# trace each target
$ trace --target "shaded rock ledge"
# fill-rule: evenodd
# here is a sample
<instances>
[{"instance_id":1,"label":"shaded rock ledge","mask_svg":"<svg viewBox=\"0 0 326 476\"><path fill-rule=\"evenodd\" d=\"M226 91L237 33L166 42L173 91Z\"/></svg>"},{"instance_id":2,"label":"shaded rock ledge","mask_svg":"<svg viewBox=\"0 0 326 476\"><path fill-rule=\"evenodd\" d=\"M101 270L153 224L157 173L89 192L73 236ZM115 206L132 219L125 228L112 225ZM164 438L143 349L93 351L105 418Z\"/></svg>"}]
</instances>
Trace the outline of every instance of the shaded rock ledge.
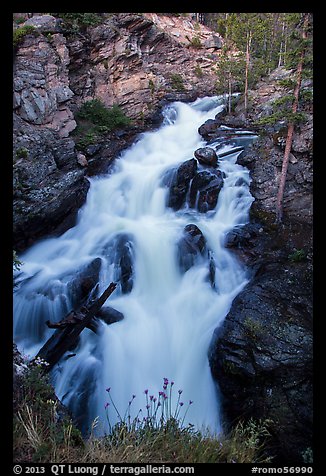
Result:
<instances>
[{"instance_id":1,"label":"shaded rock ledge","mask_svg":"<svg viewBox=\"0 0 326 476\"><path fill-rule=\"evenodd\" d=\"M312 151L312 111L306 107L307 122L296 129L291 153L284 199L284 219L281 225L275 225L275 201L284 152L284 129L280 123L270 127L258 127L256 120L268 112L270 103L282 93L276 78L285 76L283 71L274 73L251 91L252 105L246 119L243 113L243 102L239 101L232 115L222 114L201 126L200 131L207 140L215 140L224 134L233 140L232 134L235 128L246 128L258 131L259 137L238 156L238 163L249 168L251 177L250 190L254 198L250 213L250 223L235 228L225 238L225 244L247 265L250 281L235 299L223 323L214 332L209 351L209 358L212 374L222 392L222 406L227 427L239 420L260 419L269 419L271 436L268 449L275 462L302 464L312 449L313 421L312 348L313 344L312 323ZM232 128L223 131L223 125Z\"/></svg>"}]
</instances>

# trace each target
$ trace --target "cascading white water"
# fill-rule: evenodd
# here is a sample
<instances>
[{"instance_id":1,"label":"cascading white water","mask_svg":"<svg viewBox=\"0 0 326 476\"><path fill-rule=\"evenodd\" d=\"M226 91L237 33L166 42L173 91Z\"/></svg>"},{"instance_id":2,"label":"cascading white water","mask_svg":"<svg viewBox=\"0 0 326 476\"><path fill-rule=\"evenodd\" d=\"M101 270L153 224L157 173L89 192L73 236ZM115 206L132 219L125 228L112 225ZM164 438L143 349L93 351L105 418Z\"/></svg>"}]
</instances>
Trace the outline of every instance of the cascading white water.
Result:
<instances>
[{"instance_id":1,"label":"cascading white water","mask_svg":"<svg viewBox=\"0 0 326 476\"><path fill-rule=\"evenodd\" d=\"M110 174L90 179L90 187L86 203L79 212L77 224L58 238L46 239L34 245L19 258L24 262L14 298L14 338L21 352L34 356L53 331L46 327L45 320L58 321L72 308L72 302L68 290L69 281L80 268L96 258L101 257L100 294L116 276L116 268L110 256L114 239L122 234L128 236L132 244L134 276L132 291L124 294L118 287L106 304L123 313L124 319L111 325L101 324L100 334L96 335L86 328L83 332L73 358L63 358L51 373L58 397L70 408L85 430L98 415L102 432L107 431L104 406L107 401L106 387L111 387L111 393L120 413L124 414L132 395L137 395L133 402L134 414L144 407L144 389L155 395L161 390L164 377L174 381L176 389L182 389L182 401L194 401L187 414L185 424L191 422L198 429L209 428L212 433L221 431L217 389L210 372L207 351L214 330L224 319L234 298L247 282L246 271L224 246L225 235L236 225L246 223L252 198L249 192L249 172L236 163L237 153L220 158L218 167L225 173L224 183L215 209L203 214L186 207L176 212L166 206L169 190L162 182L165 173L193 156L194 150L207 144L196 131L200 125L223 109L222 97L199 99L189 105L177 101L166 108L163 125L156 131L144 133L135 144L122 154ZM178 267L176 244L182 235L184 227L191 223L196 224L205 237L216 262L215 289L207 278L207 264L199 262L184 273ZM231 149L232 145L225 145L223 152ZM115 422L115 415L111 414L111 423Z\"/></svg>"}]
</instances>

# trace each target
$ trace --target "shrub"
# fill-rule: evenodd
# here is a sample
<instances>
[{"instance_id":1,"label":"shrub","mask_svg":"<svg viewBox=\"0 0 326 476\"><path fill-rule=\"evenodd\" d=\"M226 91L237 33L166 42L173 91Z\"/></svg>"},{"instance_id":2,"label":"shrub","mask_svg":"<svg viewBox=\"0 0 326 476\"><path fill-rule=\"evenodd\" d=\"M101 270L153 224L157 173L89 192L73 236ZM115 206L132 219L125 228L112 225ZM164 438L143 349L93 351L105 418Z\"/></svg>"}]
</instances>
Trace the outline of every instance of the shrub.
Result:
<instances>
[{"instance_id":1,"label":"shrub","mask_svg":"<svg viewBox=\"0 0 326 476\"><path fill-rule=\"evenodd\" d=\"M250 337L253 339L257 338L258 336L262 334L264 329L262 324L258 321L253 319L250 317L246 317L243 323L245 328L245 331L248 337Z\"/></svg>"},{"instance_id":2,"label":"shrub","mask_svg":"<svg viewBox=\"0 0 326 476\"><path fill-rule=\"evenodd\" d=\"M174 73L176 74L171 74L170 78L171 86L174 89L180 91L185 91L185 87L184 85L182 76L180 74Z\"/></svg>"},{"instance_id":3,"label":"shrub","mask_svg":"<svg viewBox=\"0 0 326 476\"><path fill-rule=\"evenodd\" d=\"M87 27L96 26L103 22L103 18L100 14L96 13L50 13L50 15L61 18L63 21L63 27L67 29L71 33L77 32L81 30L85 30Z\"/></svg>"},{"instance_id":4,"label":"shrub","mask_svg":"<svg viewBox=\"0 0 326 476\"><path fill-rule=\"evenodd\" d=\"M272 126L280 121L284 121L286 125L292 122L297 126L305 122L308 117L302 112L298 112L294 113L289 110L280 110L261 118L255 122L255 125L260 126L268 125Z\"/></svg>"},{"instance_id":5,"label":"shrub","mask_svg":"<svg viewBox=\"0 0 326 476\"><path fill-rule=\"evenodd\" d=\"M196 64L194 71L196 76L199 78L203 77L203 71L199 64Z\"/></svg>"},{"instance_id":6,"label":"shrub","mask_svg":"<svg viewBox=\"0 0 326 476\"><path fill-rule=\"evenodd\" d=\"M295 249L292 253L288 255L288 259L293 262L298 262L302 261L306 258L306 254L304 250L302 249Z\"/></svg>"},{"instance_id":7,"label":"shrub","mask_svg":"<svg viewBox=\"0 0 326 476\"><path fill-rule=\"evenodd\" d=\"M278 84L283 87L286 88L290 89L294 89L294 88L296 84L295 80L289 78L287 79L282 79L278 80Z\"/></svg>"},{"instance_id":8,"label":"shrub","mask_svg":"<svg viewBox=\"0 0 326 476\"><path fill-rule=\"evenodd\" d=\"M75 427L72 433L73 424L67 415L61 415L60 419L58 418L59 402L56 398L53 388L50 383L48 376L44 374L44 368L46 363L39 358L25 365L25 371L19 378L20 382L17 386L15 394L16 402L16 410L13 421L14 437L14 457L17 462L33 462L50 461L58 456L58 449L60 448L61 453L66 452L69 446L83 448L83 441L80 433Z\"/></svg>"},{"instance_id":9,"label":"shrub","mask_svg":"<svg viewBox=\"0 0 326 476\"><path fill-rule=\"evenodd\" d=\"M17 271L19 271L21 266L22 266L23 262L19 259L15 250L13 250L13 269Z\"/></svg>"},{"instance_id":10,"label":"shrub","mask_svg":"<svg viewBox=\"0 0 326 476\"><path fill-rule=\"evenodd\" d=\"M84 103L76 114L75 116L78 122L78 126L72 134L77 137L76 142L77 148L82 149L101 140L106 134L120 127L125 127L131 124L131 119L126 116L118 105L114 105L110 108L108 108L98 99L94 99Z\"/></svg>"},{"instance_id":11,"label":"shrub","mask_svg":"<svg viewBox=\"0 0 326 476\"><path fill-rule=\"evenodd\" d=\"M84 103L81 107L76 115L77 119L84 119L90 121L94 125L99 126L106 127L108 131L112 130L116 128L126 126L130 124L130 119L126 116L118 105L114 105L110 108L108 108L98 99L94 99Z\"/></svg>"},{"instance_id":12,"label":"shrub","mask_svg":"<svg viewBox=\"0 0 326 476\"><path fill-rule=\"evenodd\" d=\"M200 38L198 36L194 36L194 38L193 36L190 42L191 46L195 48L202 48L202 44Z\"/></svg>"},{"instance_id":13,"label":"shrub","mask_svg":"<svg viewBox=\"0 0 326 476\"><path fill-rule=\"evenodd\" d=\"M34 27L30 25L25 25L19 28L18 28L13 31L13 44L14 48L17 48L23 41L26 35L33 34L35 37L39 34L35 28L36 27Z\"/></svg>"},{"instance_id":14,"label":"shrub","mask_svg":"<svg viewBox=\"0 0 326 476\"><path fill-rule=\"evenodd\" d=\"M21 158L27 158L28 156L28 150L25 148L22 147L16 150L16 156L18 159Z\"/></svg>"}]
</instances>

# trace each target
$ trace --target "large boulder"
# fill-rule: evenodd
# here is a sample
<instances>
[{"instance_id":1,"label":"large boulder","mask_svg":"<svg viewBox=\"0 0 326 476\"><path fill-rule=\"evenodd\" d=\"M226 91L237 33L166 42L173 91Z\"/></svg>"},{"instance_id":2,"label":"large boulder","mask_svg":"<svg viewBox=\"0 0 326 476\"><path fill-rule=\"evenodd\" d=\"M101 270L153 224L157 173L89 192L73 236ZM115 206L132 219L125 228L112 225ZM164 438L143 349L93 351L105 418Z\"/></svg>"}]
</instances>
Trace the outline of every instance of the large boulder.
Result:
<instances>
[{"instance_id":1,"label":"large boulder","mask_svg":"<svg viewBox=\"0 0 326 476\"><path fill-rule=\"evenodd\" d=\"M50 15L44 14L46 15L37 15L30 18L24 22L24 25L27 25L32 26L39 31L43 33L58 33L61 31L60 24L60 20Z\"/></svg>"},{"instance_id":2,"label":"large boulder","mask_svg":"<svg viewBox=\"0 0 326 476\"><path fill-rule=\"evenodd\" d=\"M221 49L223 45L223 41L222 38L216 35L212 35L212 37L208 38L204 43L204 45L206 48Z\"/></svg>"},{"instance_id":3,"label":"large boulder","mask_svg":"<svg viewBox=\"0 0 326 476\"><path fill-rule=\"evenodd\" d=\"M184 273L190 269L193 266L202 262L206 262L208 270L207 278L213 288L215 288L215 276L216 266L213 252L207 247L206 239L200 229L194 224L187 224L184 229L182 237L180 239L177 244L177 254L180 270Z\"/></svg>"},{"instance_id":4,"label":"large boulder","mask_svg":"<svg viewBox=\"0 0 326 476\"><path fill-rule=\"evenodd\" d=\"M178 168L176 172L172 178L170 184L170 189L168 201L168 206L174 209L174 210L178 210L185 204L190 182L195 175L197 170L197 163L196 159L191 159L182 163Z\"/></svg>"},{"instance_id":5,"label":"large boulder","mask_svg":"<svg viewBox=\"0 0 326 476\"><path fill-rule=\"evenodd\" d=\"M191 208L197 208L198 212L204 213L215 208L217 203L219 193L222 188L224 182L222 176L222 172L218 170L213 171L204 170L196 173L191 183L190 189L189 204Z\"/></svg>"},{"instance_id":6,"label":"large boulder","mask_svg":"<svg viewBox=\"0 0 326 476\"><path fill-rule=\"evenodd\" d=\"M178 258L180 269L184 272L190 269L198 259L200 257L204 257L207 252L206 244L206 240L200 229L194 224L189 224L184 228L184 232L182 237L178 243Z\"/></svg>"},{"instance_id":7,"label":"large boulder","mask_svg":"<svg viewBox=\"0 0 326 476\"><path fill-rule=\"evenodd\" d=\"M101 258L98 257L93 260L75 273L73 279L70 280L67 285L67 290L74 308L80 306L89 296L92 290L95 288L99 281L99 275L102 263Z\"/></svg>"},{"instance_id":8,"label":"large boulder","mask_svg":"<svg viewBox=\"0 0 326 476\"><path fill-rule=\"evenodd\" d=\"M203 147L205 148L200 148L195 151L194 154L196 158L201 164L215 167L216 165L217 167L217 157L216 153L214 149L210 147Z\"/></svg>"},{"instance_id":9,"label":"large boulder","mask_svg":"<svg viewBox=\"0 0 326 476\"><path fill-rule=\"evenodd\" d=\"M127 293L131 292L133 285L133 276L134 272L133 261L133 245L132 240L130 236L126 234L121 234L116 237L114 244L114 249L112 257L115 270L115 281L119 283L122 293Z\"/></svg>"}]
</instances>

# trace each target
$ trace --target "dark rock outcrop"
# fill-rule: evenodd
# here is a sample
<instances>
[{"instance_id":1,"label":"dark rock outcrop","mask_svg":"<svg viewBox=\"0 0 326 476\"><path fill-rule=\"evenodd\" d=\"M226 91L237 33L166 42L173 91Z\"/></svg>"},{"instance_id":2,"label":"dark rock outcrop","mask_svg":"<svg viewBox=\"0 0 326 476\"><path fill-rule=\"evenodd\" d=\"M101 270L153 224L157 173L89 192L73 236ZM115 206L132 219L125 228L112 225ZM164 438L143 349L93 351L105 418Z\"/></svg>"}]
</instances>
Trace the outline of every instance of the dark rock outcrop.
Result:
<instances>
[{"instance_id":1,"label":"dark rock outcrop","mask_svg":"<svg viewBox=\"0 0 326 476\"><path fill-rule=\"evenodd\" d=\"M281 268L278 264L271 263L260 272L235 299L224 323L215 333L210 350L210 364L213 375L218 382L224 397L224 410L228 421L235 421L240 418L271 419L270 430L272 437L272 454L280 461L303 462L302 453L312 445L312 367L311 276L303 264Z\"/></svg>"},{"instance_id":2,"label":"dark rock outcrop","mask_svg":"<svg viewBox=\"0 0 326 476\"><path fill-rule=\"evenodd\" d=\"M154 14L120 13L103 15L103 23L95 27L90 27L78 35L70 35L61 28L63 22L47 14L23 14L18 17L26 19L24 25L34 26L38 34L25 36L15 51L13 96L14 128L14 248L20 252L40 238L61 233L74 224L78 208L84 203L89 185L85 176L106 173L116 156L134 141L138 133L159 125L161 119L160 110L164 102L178 99L193 100L200 96L214 93L214 60L211 53L224 41L202 24L196 33L203 43L201 50L192 47L189 37L194 28L188 18L175 18ZM100 99L108 106L118 104L135 123L126 130L114 131L97 143L91 144L82 154L76 152L72 133L76 127L74 114L84 102L94 98ZM178 90L173 83L174 74L179 74L182 79L184 88ZM201 82L196 75L199 61L202 73Z\"/></svg>"},{"instance_id":3,"label":"dark rock outcrop","mask_svg":"<svg viewBox=\"0 0 326 476\"><path fill-rule=\"evenodd\" d=\"M222 172L219 170L210 171L206 170L198 171L192 180L190 188L189 203L191 208L197 208L198 212L204 213L215 208L217 203L219 193L222 188L224 182L222 176Z\"/></svg>"},{"instance_id":4,"label":"dark rock outcrop","mask_svg":"<svg viewBox=\"0 0 326 476\"><path fill-rule=\"evenodd\" d=\"M213 252L207 247L206 239L200 229L194 224L188 224L183 231L183 235L177 244L177 257L180 269L184 273L189 270L193 266L201 262L206 262L208 270L207 278L210 282L212 287L215 288L215 276L216 266Z\"/></svg>"},{"instance_id":5,"label":"dark rock outcrop","mask_svg":"<svg viewBox=\"0 0 326 476\"><path fill-rule=\"evenodd\" d=\"M131 238L127 234L122 234L117 237L114 245L115 251L113 255L113 261L115 269L115 281L120 283L121 291L124 293L128 293L132 290L133 284L133 275L134 271L133 264L133 246Z\"/></svg>"},{"instance_id":6,"label":"dark rock outcrop","mask_svg":"<svg viewBox=\"0 0 326 476\"><path fill-rule=\"evenodd\" d=\"M257 119L271 113L270 103L282 95L281 87L274 73L251 92L252 107L244 120L243 113L243 101L239 101L234 116L225 116L207 124L202 130L206 136L215 137L222 123L232 127L246 127L263 133L238 156L237 162L250 170L250 190L255 200L250 208L250 224L236 228L226 235L225 244L247 265L252 279L235 299L229 312L221 326L214 333L209 352L211 370L221 389L226 426L239 420L260 419L269 419L271 436L269 451L276 462L304 464L303 454L312 450L312 231L312 113L307 107L307 122L295 129L284 197L284 213L283 224L275 224L275 204L284 151L284 130L279 123L272 127L257 127Z\"/></svg>"},{"instance_id":7,"label":"dark rock outcrop","mask_svg":"<svg viewBox=\"0 0 326 476\"><path fill-rule=\"evenodd\" d=\"M181 164L173 175L171 181L169 185L170 189L168 201L168 206L174 209L174 210L178 210L185 204L190 182L191 182L197 171L197 163L196 159L191 159L186 161Z\"/></svg>"},{"instance_id":8,"label":"dark rock outcrop","mask_svg":"<svg viewBox=\"0 0 326 476\"><path fill-rule=\"evenodd\" d=\"M183 236L178 243L178 259L180 268L184 273L191 268L198 259L199 256L204 257L207 253L206 244L206 240L200 229L194 224L189 224L184 228L184 232Z\"/></svg>"},{"instance_id":9,"label":"dark rock outcrop","mask_svg":"<svg viewBox=\"0 0 326 476\"><path fill-rule=\"evenodd\" d=\"M76 275L68 282L67 286L68 294L70 295L72 303L74 308L81 305L84 300L88 298L88 297L91 292L99 282L99 275L101 267L102 262L101 258L96 258L85 266L79 271L77 271Z\"/></svg>"},{"instance_id":10,"label":"dark rock outcrop","mask_svg":"<svg viewBox=\"0 0 326 476\"><path fill-rule=\"evenodd\" d=\"M124 315L119 311L109 306L105 306L97 313L96 317L109 325L110 324L121 321L124 317Z\"/></svg>"}]
</instances>

